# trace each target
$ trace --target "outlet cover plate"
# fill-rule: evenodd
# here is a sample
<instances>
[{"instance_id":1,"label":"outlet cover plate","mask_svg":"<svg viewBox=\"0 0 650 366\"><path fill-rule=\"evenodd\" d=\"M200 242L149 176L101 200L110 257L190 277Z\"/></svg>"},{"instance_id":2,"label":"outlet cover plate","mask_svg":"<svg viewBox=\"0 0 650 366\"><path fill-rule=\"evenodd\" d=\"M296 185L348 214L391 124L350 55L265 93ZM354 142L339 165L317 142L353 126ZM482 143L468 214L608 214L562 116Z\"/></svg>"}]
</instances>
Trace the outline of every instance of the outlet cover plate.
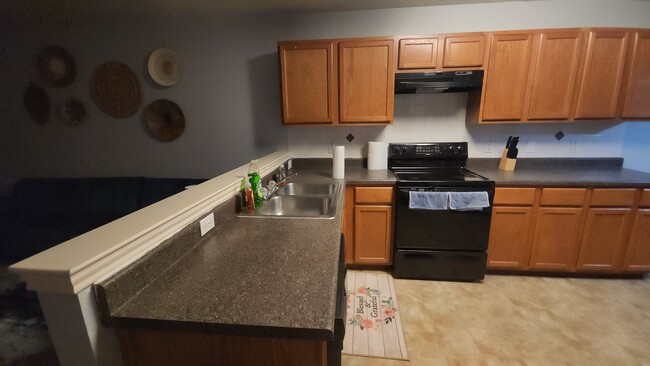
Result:
<instances>
[{"instance_id":1,"label":"outlet cover plate","mask_svg":"<svg viewBox=\"0 0 650 366\"><path fill-rule=\"evenodd\" d=\"M213 228L214 228L215 224L214 219L214 215L215 214L211 213L209 215L204 218L200 220L200 230L201 236L203 236Z\"/></svg>"}]
</instances>

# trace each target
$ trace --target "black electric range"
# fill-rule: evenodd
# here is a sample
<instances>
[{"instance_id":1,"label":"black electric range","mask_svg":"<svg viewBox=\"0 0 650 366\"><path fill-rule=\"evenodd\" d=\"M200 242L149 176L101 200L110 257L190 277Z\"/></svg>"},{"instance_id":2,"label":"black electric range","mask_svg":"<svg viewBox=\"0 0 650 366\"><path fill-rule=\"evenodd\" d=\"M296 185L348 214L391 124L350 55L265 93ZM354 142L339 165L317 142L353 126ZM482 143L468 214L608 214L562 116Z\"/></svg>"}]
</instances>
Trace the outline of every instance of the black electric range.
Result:
<instances>
[{"instance_id":1,"label":"black electric range","mask_svg":"<svg viewBox=\"0 0 650 366\"><path fill-rule=\"evenodd\" d=\"M394 262L394 278L403 278L467 281L479 281L484 278L494 191L494 182L465 168L468 155L468 147L466 142L454 143L431 143L389 144L388 165L397 178L395 214ZM410 192L430 192L437 197L447 197L448 202L477 197L482 199L480 207L457 207L452 204L442 207L419 207L413 204L414 196L422 197L421 193L414 194Z\"/></svg>"}]
</instances>

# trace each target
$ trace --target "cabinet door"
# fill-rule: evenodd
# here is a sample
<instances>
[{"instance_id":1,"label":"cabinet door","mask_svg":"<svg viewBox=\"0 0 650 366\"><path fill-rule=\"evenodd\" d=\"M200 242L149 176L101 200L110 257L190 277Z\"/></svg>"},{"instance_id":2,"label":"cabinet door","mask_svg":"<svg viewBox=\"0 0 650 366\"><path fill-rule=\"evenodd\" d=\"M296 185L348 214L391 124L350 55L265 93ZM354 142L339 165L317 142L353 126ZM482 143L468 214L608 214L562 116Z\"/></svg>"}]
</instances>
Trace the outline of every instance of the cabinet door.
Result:
<instances>
[{"instance_id":1,"label":"cabinet door","mask_svg":"<svg viewBox=\"0 0 650 366\"><path fill-rule=\"evenodd\" d=\"M620 269L621 257L626 237L628 226L628 221L631 216L631 208L591 208L588 212L577 263L577 270L594 271L616 271Z\"/></svg>"},{"instance_id":2,"label":"cabinet door","mask_svg":"<svg viewBox=\"0 0 650 366\"><path fill-rule=\"evenodd\" d=\"M650 118L650 31L638 31L634 33L634 40L628 63L629 66L626 77L626 83L623 88L622 99L623 106L621 114L622 118L637 119L646 118Z\"/></svg>"},{"instance_id":3,"label":"cabinet door","mask_svg":"<svg viewBox=\"0 0 650 366\"><path fill-rule=\"evenodd\" d=\"M510 35L495 35L491 36L490 52L483 94L482 121L512 120L522 120L523 114L527 81L529 73L533 38L531 33Z\"/></svg>"},{"instance_id":4,"label":"cabinet door","mask_svg":"<svg viewBox=\"0 0 650 366\"><path fill-rule=\"evenodd\" d=\"M554 208L547 207L539 209L535 232L531 257L530 262L530 268L535 269L572 271L575 261L579 236L579 232L583 210L582 208Z\"/></svg>"},{"instance_id":5,"label":"cabinet door","mask_svg":"<svg viewBox=\"0 0 650 366\"><path fill-rule=\"evenodd\" d=\"M624 265L624 270L630 272L650 272L650 209L641 209L636 213L634 224L628 246L626 259Z\"/></svg>"},{"instance_id":6,"label":"cabinet door","mask_svg":"<svg viewBox=\"0 0 650 366\"><path fill-rule=\"evenodd\" d=\"M532 207L493 207L488 250L487 264L488 268L499 269L523 269L527 268L530 245L528 241Z\"/></svg>"},{"instance_id":7,"label":"cabinet door","mask_svg":"<svg viewBox=\"0 0 650 366\"><path fill-rule=\"evenodd\" d=\"M279 45L279 50L281 70L283 120L284 124L309 123L334 123L336 118L336 83L334 57L334 46L332 42L311 42L307 43L284 43Z\"/></svg>"},{"instance_id":8,"label":"cabinet door","mask_svg":"<svg viewBox=\"0 0 650 366\"><path fill-rule=\"evenodd\" d=\"M616 114L624 67L628 40L628 32L622 31L597 30L589 32L587 47L577 99L575 115L575 119L597 119L614 118Z\"/></svg>"},{"instance_id":9,"label":"cabinet door","mask_svg":"<svg viewBox=\"0 0 650 366\"><path fill-rule=\"evenodd\" d=\"M341 123L349 122L388 123L392 121L393 115L394 89L394 41L390 40L379 41L340 42L339 47L339 115Z\"/></svg>"},{"instance_id":10,"label":"cabinet door","mask_svg":"<svg viewBox=\"0 0 650 366\"><path fill-rule=\"evenodd\" d=\"M438 65L438 60L439 38L421 38L419 39L401 39L399 42L399 54L398 69L435 69Z\"/></svg>"},{"instance_id":11,"label":"cabinet door","mask_svg":"<svg viewBox=\"0 0 650 366\"><path fill-rule=\"evenodd\" d=\"M354 255L355 263L368 264L391 264L392 235L392 206L374 205L357 205L355 208L355 224Z\"/></svg>"},{"instance_id":12,"label":"cabinet door","mask_svg":"<svg viewBox=\"0 0 650 366\"><path fill-rule=\"evenodd\" d=\"M486 38L483 34L476 36L465 36L445 37L444 51L443 56L443 68L469 67L478 67L483 66L485 55L485 46Z\"/></svg>"},{"instance_id":13,"label":"cabinet door","mask_svg":"<svg viewBox=\"0 0 650 366\"><path fill-rule=\"evenodd\" d=\"M528 120L566 120L570 118L570 111L574 93L580 56L582 37L583 33L579 31L557 33L553 32L542 32L539 36L539 46L533 78L528 115Z\"/></svg>"},{"instance_id":14,"label":"cabinet door","mask_svg":"<svg viewBox=\"0 0 650 366\"><path fill-rule=\"evenodd\" d=\"M344 205L343 230L342 229L345 239L345 260L346 264L350 264L354 262L354 222L355 200L354 195L355 191L353 186L346 186L345 190Z\"/></svg>"}]
</instances>

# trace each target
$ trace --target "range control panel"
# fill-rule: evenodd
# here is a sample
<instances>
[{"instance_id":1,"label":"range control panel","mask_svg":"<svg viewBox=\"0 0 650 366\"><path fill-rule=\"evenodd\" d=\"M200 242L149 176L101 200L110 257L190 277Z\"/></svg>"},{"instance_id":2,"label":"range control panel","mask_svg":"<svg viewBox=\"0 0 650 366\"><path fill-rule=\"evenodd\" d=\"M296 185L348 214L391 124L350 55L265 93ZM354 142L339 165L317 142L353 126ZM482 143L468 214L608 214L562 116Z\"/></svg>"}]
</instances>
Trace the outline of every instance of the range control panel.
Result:
<instances>
[{"instance_id":1,"label":"range control panel","mask_svg":"<svg viewBox=\"0 0 650 366\"><path fill-rule=\"evenodd\" d=\"M390 157L397 158L407 158L411 157L424 158L430 157L431 158L466 158L468 153L467 142L458 142L454 143L425 143L403 144L389 144L389 151Z\"/></svg>"}]
</instances>

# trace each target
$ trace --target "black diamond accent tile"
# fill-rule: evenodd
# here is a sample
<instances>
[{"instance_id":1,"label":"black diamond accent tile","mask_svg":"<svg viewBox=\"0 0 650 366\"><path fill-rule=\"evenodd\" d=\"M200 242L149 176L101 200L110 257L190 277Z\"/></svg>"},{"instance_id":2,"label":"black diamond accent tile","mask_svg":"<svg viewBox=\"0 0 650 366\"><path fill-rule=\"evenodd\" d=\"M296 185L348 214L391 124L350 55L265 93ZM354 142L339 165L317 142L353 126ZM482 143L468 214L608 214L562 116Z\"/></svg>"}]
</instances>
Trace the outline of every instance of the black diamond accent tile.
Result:
<instances>
[{"instance_id":1,"label":"black diamond accent tile","mask_svg":"<svg viewBox=\"0 0 650 366\"><path fill-rule=\"evenodd\" d=\"M561 131L559 131L554 135L555 137L558 141L565 137L565 134Z\"/></svg>"},{"instance_id":2,"label":"black diamond accent tile","mask_svg":"<svg viewBox=\"0 0 650 366\"><path fill-rule=\"evenodd\" d=\"M347 135L346 138L349 142L352 142L355 138L355 136L350 133L350 134Z\"/></svg>"}]
</instances>

